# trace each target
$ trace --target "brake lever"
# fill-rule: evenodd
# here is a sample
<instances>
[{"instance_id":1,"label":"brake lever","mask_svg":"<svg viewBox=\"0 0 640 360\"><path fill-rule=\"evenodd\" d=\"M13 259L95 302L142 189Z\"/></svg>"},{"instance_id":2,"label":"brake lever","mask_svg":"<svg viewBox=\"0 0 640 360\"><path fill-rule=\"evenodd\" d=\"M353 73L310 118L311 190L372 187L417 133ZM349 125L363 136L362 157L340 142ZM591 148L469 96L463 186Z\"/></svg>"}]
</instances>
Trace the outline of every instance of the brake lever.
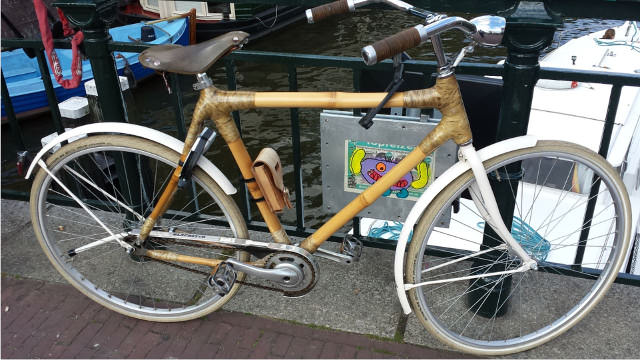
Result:
<instances>
[{"instance_id":1,"label":"brake lever","mask_svg":"<svg viewBox=\"0 0 640 360\"><path fill-rule=\"evenodd\" d=\"M458 65L466 55L473 52L476 44L478 44L474 41L469 45L468 45L461 49L457 56L456 57L451 67L452 68L456 68Z\"/></svg>"},{"instance_id":2,"label":"brake lever","mask_svg":"<svg viewBox=\"0 0 640 360\"><path fill-rule=\"evenodd\" d=\"M379 104L375 108L371 108L358 122L363 128L368 129L373 125L373 119L394 94L395 94L403 82L404 68L404 61L411 58L404 52L401 53L394 56L393 57L394 75L392 80L385 90L387 94Z\"/></svg>"}]
</instances>

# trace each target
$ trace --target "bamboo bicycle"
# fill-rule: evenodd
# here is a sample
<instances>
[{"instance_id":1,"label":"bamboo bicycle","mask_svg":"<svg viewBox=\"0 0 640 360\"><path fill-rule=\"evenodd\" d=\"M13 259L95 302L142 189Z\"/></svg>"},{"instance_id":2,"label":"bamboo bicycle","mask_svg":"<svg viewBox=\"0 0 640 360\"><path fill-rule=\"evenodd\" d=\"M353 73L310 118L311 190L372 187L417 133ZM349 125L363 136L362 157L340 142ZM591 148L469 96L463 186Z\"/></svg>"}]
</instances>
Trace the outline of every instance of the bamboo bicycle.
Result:
<instances>
[{"instance_id":1,"label":"bamboo bicycle","mask_svg":"<svg viewBox=\"0 0 640 360\"><path fill-rule=\"evenodd\" d=\"M465 47L451 64L440 47L440 32L455 28L467 34L476 44L497 45L501 39L505 19L489 16L469 20L433 14L397 0L381 1L423 18L426 22L362 49L366 64L397 56L403 51L430 40L440 67L433 88L397 93L310 93L225 91L215 88L205 71L221 56L245 43L247 34L236 32L190 47L158 46L141 53L141 63L156 70L198 75L195 87L201 91L185 143L157 131L132 124L99 123L72 129L41 150L28 172L39 166L31 193L31 210L36 237L54 266L77 289L106 307L129 316L154 321L181 321L200 317L221 307L245 284L275 290L287 296L301 296L313 289L319 275L315 255L344 263L356 262L361 244L347 238L340 253L319 248L324 241L387 190L445 141L452 139L459 147L459 161L433 182L417 202L403 226L396 252L394 271L398 295L405 314L413 311L432 334L460 350L488 355L513 353L540 345L570 328L598 303L613 282L623 262L630 235L630 204L624 185L615 170L599 155L579 145L556 141L539 141L529 135L503 141L476 152L453 70L469 47ZM264 196L270 189L255 182L251 158L230 115L231 111L264 107L369 108L384 107L438 108L444 116L439 124L404 159L301 243L293 245ZM212 119L235 159L249 191L271 233L273 244L251 240L244 220L230 196L237 190L203 154L214 139L212 131L202 126L205 119ZM310 22L368 4L370 0L344 0L307 11ZM54 146L76 136L84 137L61 147L45 161L41 158ZM449 226L439 225L442 217L450 216ZM502 209L497 205L494 193L500 194ZM268 280L268 285L254 283L256 279ZM371 126L369 116L363 125Z\"/></svg>"}]
</instances>

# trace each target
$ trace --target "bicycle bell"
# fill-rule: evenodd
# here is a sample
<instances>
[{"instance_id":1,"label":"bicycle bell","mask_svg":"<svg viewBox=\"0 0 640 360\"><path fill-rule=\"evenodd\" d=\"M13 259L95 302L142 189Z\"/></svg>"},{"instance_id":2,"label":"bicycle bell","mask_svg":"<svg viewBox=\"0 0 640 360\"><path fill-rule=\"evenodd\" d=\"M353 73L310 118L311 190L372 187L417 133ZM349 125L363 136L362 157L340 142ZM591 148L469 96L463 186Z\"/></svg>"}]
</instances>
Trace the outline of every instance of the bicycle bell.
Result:
<instances>
[{"instance_id":1,"label":"bicycle bell","mask_svg":"<svg viewBox=\"0 0 640 360\"><path fill-rule=\"evenodd\" d=\"M502 41L503 35L505 30L506 22L505 18L499 16L485 15L469 20L477 27L477 32L472 35L472 39L481 44L489 46L498 46Z\"/></svg>"}]
</instances>

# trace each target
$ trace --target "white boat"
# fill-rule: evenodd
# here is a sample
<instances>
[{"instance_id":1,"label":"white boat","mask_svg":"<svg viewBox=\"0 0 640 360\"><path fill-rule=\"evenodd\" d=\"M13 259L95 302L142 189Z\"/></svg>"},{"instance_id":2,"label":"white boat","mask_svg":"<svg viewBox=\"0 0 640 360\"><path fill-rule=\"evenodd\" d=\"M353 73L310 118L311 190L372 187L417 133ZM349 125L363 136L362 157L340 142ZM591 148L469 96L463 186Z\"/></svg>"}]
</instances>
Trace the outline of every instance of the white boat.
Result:
<instances>
[{"instance_id":1,"label":"white boat","mask_svg":"<svg viewBox=\"0 0 640 360\"><path fill-rule=\"evenodd\" d=\"M533 99L528 132L542 139L559 139L579 143L598 152L612 85L542 79L536 84ZM615 39L602 39L606 29L569 41L546 56L540 61L541 67L558 68L573 70L582 70L629 74L640 74L640 32L635 22L627 22L623 25L614 29ZM622 152L618 149L630 146L630 140L624 137L627 132L632 133L637 124L640 112L640 94L637 87L624 87L620 99L608 159L615 167L620 166Z\"/></svg>"},{"instance_id":2,"label":"white boat","mask_svg":"<svg viewBox=\"0 0 640 360\"><path fill-rule=\"evenodd\" d=\"M541 139L558 139L581 144L597 152L600 146L612 86L604 84L540 79L536 85L533 98L528 130L528 134L534 135ZM637 22L627 21L621 26L592 33L569 41L544 57L540 62L541 67L557 68L640 75L640 30ZM630 196L633 214L632 231L636 239L640 238L639 230L640 206L640 87L623 87L621 93L610 144L608 151L607 160L620 171ZM631 268L633 274L640 275L640 257Z\"/></svg>"}]
</instances>

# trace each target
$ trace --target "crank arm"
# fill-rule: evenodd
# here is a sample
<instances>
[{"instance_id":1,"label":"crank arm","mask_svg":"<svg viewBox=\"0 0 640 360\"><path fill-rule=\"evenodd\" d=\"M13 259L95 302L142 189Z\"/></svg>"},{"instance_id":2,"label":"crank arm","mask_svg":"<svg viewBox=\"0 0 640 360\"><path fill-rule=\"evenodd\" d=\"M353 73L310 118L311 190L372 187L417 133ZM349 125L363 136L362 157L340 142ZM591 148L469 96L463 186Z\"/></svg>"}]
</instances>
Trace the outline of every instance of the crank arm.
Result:
<instances>
[{"instance_id":1,"label":"crank arm","mask_svg":"<svg viewBox=\"0 0 640 360\"><path fill-rule=\"evenodd\" d=\"M304 275L294 264L279 264L276 268L268 269L261 268L246 264L235 259L227 259L224 263L231 264L235 271L237 271L246 273L247 275L271 281L272 282L289 286L294 286L303 280Z\"/></svg>"},{"instance_id":2,"label":"crank arm","mask_svg":"<svg viewBox=\"0 0 640 360\"><path fill-rule=\"evenodd\" d=\"M156 250L136 249L134 254L169 262L179 262L203 265L214 268L226 263L232 266L235 271L247 273L245 274L287 286L295 286L304 279L304 275L294 264L281 264L272 269L266 269L255 265L263 264L262 262L248 263L244 263L233 258L221 259L214 259L189 256L163 250Z\"/></svg>"},{"instance_id":3,"label":"crank arm","mask_svg":"<svg viewBox=\"0 0 640 360\"><path fill-rule=\"evenodd\" d=\"M326 259L345 264L349 265L353 265L353 257L339 253L320 248L318 248L314 254L315 256Z\"/></svg>"}]
</instances>

